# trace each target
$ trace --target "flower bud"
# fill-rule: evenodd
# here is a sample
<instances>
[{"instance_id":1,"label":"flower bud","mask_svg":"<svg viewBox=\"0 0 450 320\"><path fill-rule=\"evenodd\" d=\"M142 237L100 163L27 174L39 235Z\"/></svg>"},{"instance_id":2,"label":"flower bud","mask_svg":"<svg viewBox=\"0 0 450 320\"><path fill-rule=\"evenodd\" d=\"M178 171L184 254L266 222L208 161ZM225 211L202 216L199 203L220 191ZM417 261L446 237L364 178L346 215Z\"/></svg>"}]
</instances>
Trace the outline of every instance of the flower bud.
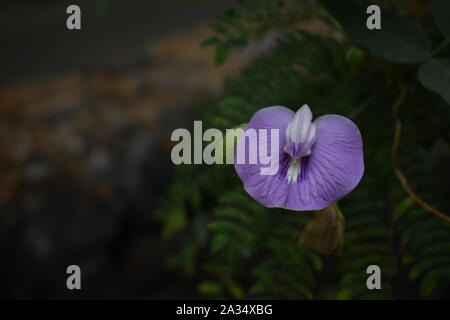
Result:
<instances>
[{"instance_id":1,"label":"flower bud","mask_svg":"<svg viewBox=\"0 0 450 320\"><path fill-rule=\"evenodd\" d=\"M322 254L327 255L335 254L339 253L343 245L343 241L345 221L336 203L333 204L318 212L316 217L307 224L300 239L300 245L304 247L312 249Z\"/></svg>"}]
</instances>

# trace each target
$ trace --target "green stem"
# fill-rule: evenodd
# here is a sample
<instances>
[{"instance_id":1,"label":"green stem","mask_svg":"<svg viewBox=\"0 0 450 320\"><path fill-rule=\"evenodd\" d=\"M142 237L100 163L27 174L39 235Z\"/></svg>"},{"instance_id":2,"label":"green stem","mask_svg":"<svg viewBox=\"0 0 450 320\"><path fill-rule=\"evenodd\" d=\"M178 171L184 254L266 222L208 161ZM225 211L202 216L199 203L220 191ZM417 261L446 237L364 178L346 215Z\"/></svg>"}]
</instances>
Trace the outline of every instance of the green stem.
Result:
<instances>
[{"instance_id":1,"label":"green stem","mask_svg":"<svg viewBox=\"0 0 450 320\"><path fill-rule=\"evenodd\" d=\"M395 124L395 128L394 137L391 154L394 165L394 167L397 161L397 151L399 146L401 133L401 122L398 117L398 112L405 99L406 95L406 89L405 85L402 83L400 84L401 90L401 92L399 96L395 102L392 107L392 113L394 118Z\"/></svg>"}]
</instances>

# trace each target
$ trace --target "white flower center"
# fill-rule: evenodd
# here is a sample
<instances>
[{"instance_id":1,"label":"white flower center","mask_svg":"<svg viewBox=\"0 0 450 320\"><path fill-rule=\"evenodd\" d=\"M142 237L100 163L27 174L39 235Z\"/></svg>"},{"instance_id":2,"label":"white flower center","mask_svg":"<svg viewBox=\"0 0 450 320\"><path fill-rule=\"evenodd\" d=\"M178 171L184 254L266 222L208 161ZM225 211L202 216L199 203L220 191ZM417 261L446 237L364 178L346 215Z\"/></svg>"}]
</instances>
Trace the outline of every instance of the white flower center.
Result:
<instances>
[{"instance_id":1,"label":"white flower center","mask_svg":"<svg viewBox=\"0 0 450 320\"><path fill-rule=\"evenodd\" d=\"M312 121L312 113L308 105L303 105L295 114L293 118L288 125L286 129L286 143L284 150L291 158L287 174L288 183L296 183L301 170L301 158L309 156L311 153L312 147L315 143L317 134L315 125Z\"/></svg>"},{"instance_id":2,"label":"white flower center","mask_svg":"<svg viewBox=\"0 0 450 320\"><path fill-rule=\"evenodd\" d=\"M289 183L293 183L297 182L298 176L300 175L301 171L301 159L292 159L290 162L287 174L287 178Z\"/></svg>"}]
</instances>

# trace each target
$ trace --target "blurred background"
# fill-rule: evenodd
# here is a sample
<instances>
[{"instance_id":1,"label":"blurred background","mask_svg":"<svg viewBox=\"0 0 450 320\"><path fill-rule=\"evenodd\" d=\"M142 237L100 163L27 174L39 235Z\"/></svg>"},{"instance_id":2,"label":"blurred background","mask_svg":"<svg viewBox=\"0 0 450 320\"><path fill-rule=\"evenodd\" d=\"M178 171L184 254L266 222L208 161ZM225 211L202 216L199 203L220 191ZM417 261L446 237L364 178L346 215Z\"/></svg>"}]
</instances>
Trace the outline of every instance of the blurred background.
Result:
<instances>
[{"instance_id":1,"label":"blurred background","mask_svg":"<svg viewBox=\"0 0 450 320\"><path fill-rule=\"evenodd\" d=\"M233 3L224 1L142 0L112 1L45 1L2 1L0 5L0 31L1 35L0 66L0 171L0 272L2 276L0 296L4 298L54 298L65 297L114 298L160 298L195 297L192 286L176 272L165 269L165 260L173 249L173 243L161 239L158 224L152 220L152 210L171 178L170 134L173 129L186 125L199 97L220 92L222 78L238 66L219 71L211 63L211 50L199 48L201 41L208 36L208 22ZM79 264L83 273L83 291L69 293L65 284L65 268L71 264ZM82 30L70 31L66 29L66 7L73 3L80 6L82 13Z\"/></svg>"},{"instance_id":2,"label":"blurred background","mask_svg":"<svg viewBox=\"0 0 450 320\"><path fill-rule=\"evenodd\" d=\"M0 298L7 299L170 299L193 298L367 299L450 298L450 227L445 212L450 212L450 108L450 59L450 2L438 0L371 1L394 13L383 18L384 31L374 42L365 31L365 0L314 0L76 0L2 0L0 8ZM232 166L174 166L170 159L170 133L177 128L191 128L193 119L204 120L204 127L232 128L246 122L261 107L283 104L295 110L306 102L311 106L315 117L331 113L346 115L357 124L363 135L366 171L359 187L338 203L346 222L323 226L318 243L302 243L305 227L322 213L295 213L262 207L246 194ZM366 290L366 267L373 264L381 266L383 290ZM66 290L66 267L73 264L81 266L82 290ZM76 3L81 9L81 30L66 29L66 7Z\"/></svg>"}]
</instances>

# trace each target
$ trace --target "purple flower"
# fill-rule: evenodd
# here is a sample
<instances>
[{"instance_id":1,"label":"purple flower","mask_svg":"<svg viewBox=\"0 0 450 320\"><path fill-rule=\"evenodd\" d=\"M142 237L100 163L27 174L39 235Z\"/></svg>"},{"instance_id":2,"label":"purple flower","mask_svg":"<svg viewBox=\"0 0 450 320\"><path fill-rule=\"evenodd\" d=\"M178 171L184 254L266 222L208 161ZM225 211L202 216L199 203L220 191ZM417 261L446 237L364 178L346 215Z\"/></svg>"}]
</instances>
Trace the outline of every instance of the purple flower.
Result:
<instances>
[{"instance_id":1,"label":"purple flower","mask_svg":"<svg viewBox=\"0 0 450 320\"><path fill-rule=\"evenodd\" d=\"M356 187L362 177L364 170L362 138L358 128L352 121L345 117L338 115L324 115L312 122L312 112L308 106L304 105L295 113L287 108L278 106L264 108L255 113L243 132L252 129L259 131L263 129L279 129L279 136L278 151L267 155L277 163L277 170L270 175L263 175L261 170L268 162L259 160L255 163L248 163L240 164L235 160L235 168L244 185L245 190L256 200L267 207L281 207L294 210L319 210L324 208L343 197ZM239 138L236 156L241 152L254 152L245 141L246 137L243 133ZM270 151L273 139L265 137L266 147ZM259 135L257 139L262 140Z\"/></svg>"}]
</instances>

